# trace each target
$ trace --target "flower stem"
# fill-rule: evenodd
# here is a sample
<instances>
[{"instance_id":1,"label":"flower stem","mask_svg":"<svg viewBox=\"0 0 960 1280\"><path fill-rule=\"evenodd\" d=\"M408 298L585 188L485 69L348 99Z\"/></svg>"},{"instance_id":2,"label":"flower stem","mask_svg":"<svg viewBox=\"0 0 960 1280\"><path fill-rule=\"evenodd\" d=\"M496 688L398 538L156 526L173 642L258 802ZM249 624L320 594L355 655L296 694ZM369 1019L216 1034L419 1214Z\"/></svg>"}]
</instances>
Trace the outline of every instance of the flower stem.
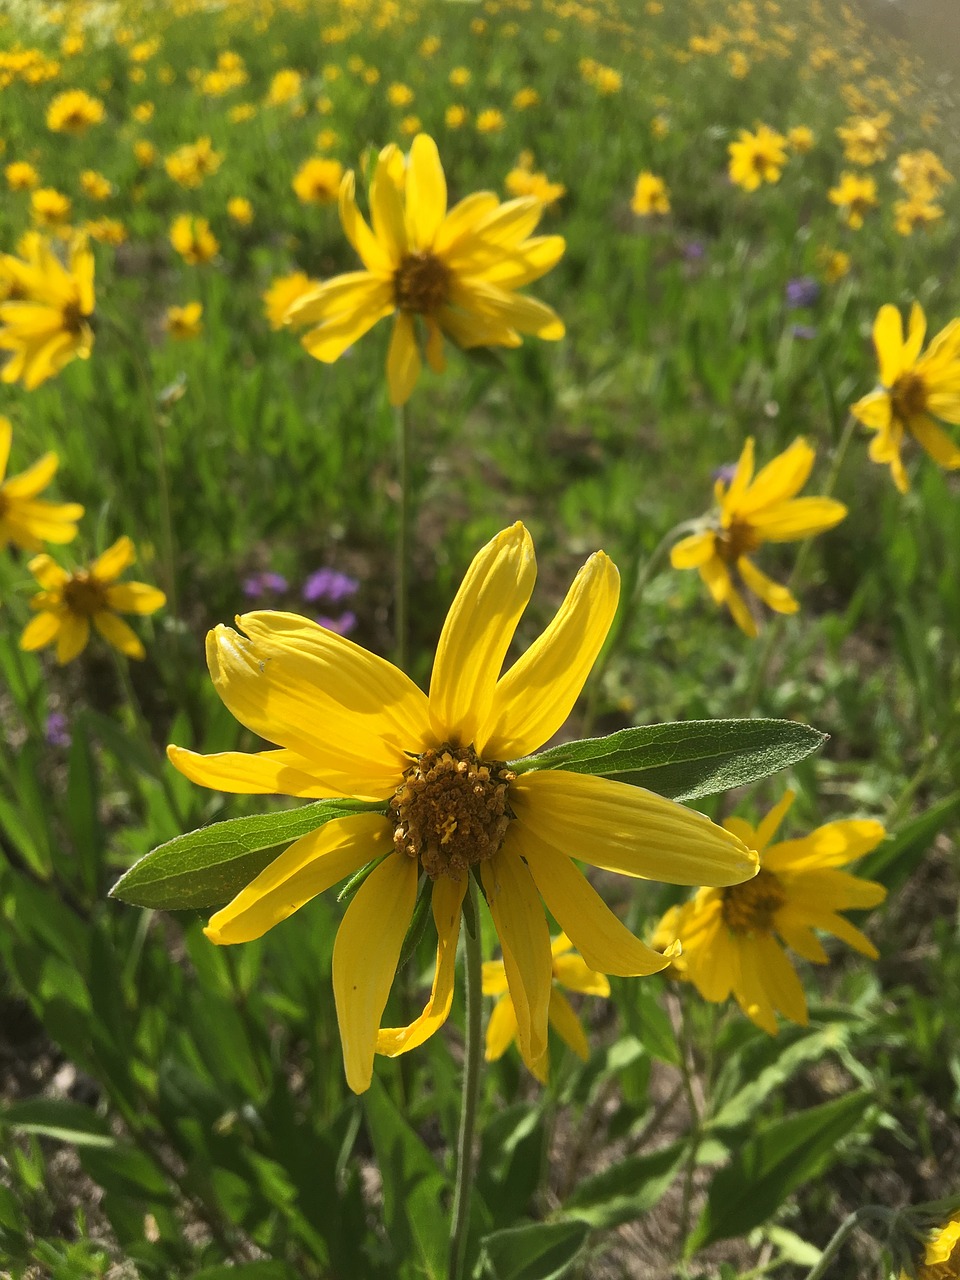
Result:
<instances>
[{"instance_id":1,"label":"flower stem","mask_svg":"<svg viewBox=\"0 0 960 1280\"><path fill-rule=\"evenodd\" d=\"M804 1280L822 1280L843 1243L862 1220L872 1218L890 1224L897 1214L882 1206L866 1205L852 1212L841 1224L827 1245L816 1265L809 1272Z\"/></svg>"},{"instance_id":2,"label":"flower stem","mask_svg":"<svg viewBox=\"0 0 960 1280\"><path fill-rule=\"evenodd\" d=\"M397 455L397 482L399 490L395 563L395 663L402 670L406 670L408 639L407 603L408 583L410 503L409 451L410 439L410 425L405 405L394 406L394 415Z\"/></svg>"},{"instance_id":3,"label":"flower stem","mask_svg":"<svg viewBox=\"0 0 960 1280\"><path fill-rule=\"evenodd\" d=\"M482 960L476 882L471 875L464 905L466 978L466 1027L462 1105L457 1150L457 1167L451 1226L448 1273L448 1280L462 1280L465 1261L473 1169L473 1150L480 1077L482 993L481 986Z\"/></svg>"},{"instance_id":4,"label":"flower stem","mask_svg":"<svg viewBox=\"0 0 960 1280\"><path fill-rule=\"evenodd\" d=\"M172 816L180 829L186 825L184 815L171 783L166 759L158 749L131 678L127 659L114 652L112 655L120 683L136 729L139 733L150 755L157 760L157 775Z\"/></svg>"},{"instance_id":5,"label":"flower stem","mask_svg":"<svg viewBox=\"0 0 960 1280\"><path fill-rule=\"evenodd\" d=\"M665 554L679 537L703 528L703 520L697 519L682 522L669 529L645 560L641 554L639 540L635 535L634 544L623 575L623 588L621 594L621 606L615 619L606 643L593 670L583 726L584 736L589 735L597 717L599 700L602 693L603 678L612 658L620 648L629 630L644 592Z\"/></svg>"}]
</instances>

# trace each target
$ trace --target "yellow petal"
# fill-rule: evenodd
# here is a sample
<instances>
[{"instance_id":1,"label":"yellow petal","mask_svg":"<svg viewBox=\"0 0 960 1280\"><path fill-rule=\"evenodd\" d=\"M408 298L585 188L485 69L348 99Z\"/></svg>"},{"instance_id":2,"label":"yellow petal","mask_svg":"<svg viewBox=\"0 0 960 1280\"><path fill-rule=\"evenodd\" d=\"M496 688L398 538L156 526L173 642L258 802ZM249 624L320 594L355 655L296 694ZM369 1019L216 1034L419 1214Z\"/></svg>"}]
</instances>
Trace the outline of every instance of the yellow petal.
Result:
<instances>
[{"instance_id":1,"label":"yellow petal","mask_svg":"<svg viewBox=\"0 0 960 1280\"><path fill-rule=\"evenodd\" d=\"M28 569L41 586L50 592L59 588L69 579L69 574L48 555L44 553L32 558L28 564Z\"/></svg>"},{"instance_id":2,"label":"yellow petal","mask_svg":"<svg viewBox=\"0 0 960 1280\"><path fill-rule=\"evenodd\" d=\"M347 1083L356 1094L366 1091L371 1082L379 1028L416 900L418 867L416 860L393 852L365 880L347 910L337 934L333 955L333 983ZM384 824L389 840L389 828Z\"/></svg>"},{"instance_id":3,"label":"yellow petal","mask_svg":"<svg viewBox=\"0 0 960 1280\"><path fill-rule=\"evenodd\" d=\"M806 497L787 501L751 516L751 523L763 541L778 542L794 541L814 536L834 527L846 517L848 510L844 504L830 498Z\"/></svg>"},{"instance_id":4,"label":"yellow petal","mask_svg":"<svg viewBox=\"0 0 960 1280\"><path fill-rule=\"evenodd\" d=\"M476 277L469 278L455 277L450 290L450 302L464 310L497 322L517 332L533 335L545 340L560 340L566 331L562 321L550 307L534 298L508 291Z\"/></svg>"},{"instance_id":5,"label":"yellow petal","mask_svg":"<svg viewBox=\"0 0 960 1280\"><path fill-rule=\"evenodd\" d=\"M863 909L876 906L886 898L886 889L877 882L861 878L847 872L830 868L816 868L785 875L788 885L790 901L815 912L825 909L838 911L853 908Z\"/></svg>"},{"instance_id":6,"label":"yellow petal","mask_svg":"<svg viewBox=\"0 0 960 1280\"><path fill-rule=\"evenodd\" d=\"M533 879L524 863L514 850L508 833L507 839L494 857L481 863L482 882L500 941L509 989L517 1016L519 1045L525 1061L534 1062L547 1050L548 1009L552 982L552 968L549 933L545 914Z\"/></svg>"},{"instance_id":7,"label":"yellow petal","mask_svg":"<svg viewBox=\"0 0 960 1280\"><path fill-rule=\"evenodd\" d=\"M549 1022L559 1036L578 1057L585 1061L589 1059L589 1046L582 1024L565 996L554 987L551 996L549 1011Z\"/></svg>"},{"instance_id":8,"label":"yellow petal","mask_svg":"<svg viewBox=\"0 0 960 1280\"><path fill-rule=\"evenodd\" d=\"M520 829L513 837L549 910L580 953L586 965L598 973L625 976L649 975L667 968L670 959L653 950L633 935L612 912L566 853L548 843L538 838L521 820Z\"/></svg>"},{"instance_id":9,"label":"yellow petal","mask_svg":"<svg viewBox=\"0 0 960 1280\"><path fill-rule=\"evenodd\" d=\"M302 798L355 797L366 799L388 799L395 788L394 780L343 771L343 757L332 744L323 763L315 754L309 761L283 749L256 753L228 752L204 755L171 745L166 752L174 767L193 782L223 792L239 794L277 794Z\"/></svg>"},{"instance_id":10,"label":"yellow petal","mask_svg":"<svg viewBox=\"0 0 960 1280\"><path fill-rule=\"evenodd\" d=\"M794 871L843 866L873 850L887 835L881 822L869 819L847 819L824 824L803 838L781 842L767 850L762 865L778 871Z\"/></svg>"},{"instance_id":11,"label":"yellow petal","mask_svg":"<svg viewBox=\"0 0 960 1280\"><path fill-rule=\"evenodd\" d=\"M342 770L360 769L364 776L399 779L411 755L421 751L430 726L425 696L407 676L391 664L306 618L292 614L265 611L242 615L238 620L250 639L222 625L208 635L207 654L211 675L222 699L238 720L256 733L311 760L316 753L325 768L334 745L343 757Z\"/></svg>"},{"instance_id":12,"label":"yellow petal","mask_svg":"<svg viewBox=\"0 0 960 1280\"><path fill-rule=\"evenodd\" d=\"M377 1041L377 1052L388 1057L395 1057L423 1044L449 1017L454 991L457 946L459 937L462 904L468 885L466 877L457 882L443 876L434 883L432 891L432 909L438 937L438 945L434 982L429 1000L422 1012L412 1023L400 1028L380 1029Z\"/></svg>"},{"instance_id":13,"label":"yellow petal","mask_svg":"<svg viewBox=\"0 0 960 1280\"><path fill-rule=\"evenodd\" d=\"M745 944L737 947L740 965L737 980L733 987L733 993L741 1009L746 1016L769 1035L776 1037L779 1030L775 1008L766 987L764 976L757 963L756 952Z\"/></svg>"},{"instance_id":14,"label":"yellow petal","mask_svg":"<svg viewBox=\"0 0 960 1280\"><path fill-rule=\"evenodd\" d=\"M742 596L731 583L725 598L725 602L735 622L741 631L750 638L756 638L758 634L757 624Z\"/></svg>"},{"instance_id":15,"label":"yellow petal","mask_svg":"<svg viewBox=\"0 0 960 1280\"><path fill-rule=\"evenodd\" d=\"M772 1005L789 1020L804 1027L808 1022L807 1006L803 988L795 971L780 945L772 935L757 936L753 943L754 961Z\"/></svg>"},{"instance_id":16,"label":"yellow petal","mask_svg":"<svg viewBox=\"0 0 960 1280\"><path fill-rule=\"evenodd\" d=\"M24 546L32 547L38 542L46 541L56 544L65 544L73 540L77 533L76 522L82 516L84 508L78 504L53 504L38 499L26 500L9 501L6 519L13 539Z\"/></svg>"},{"instance_id":17,"label":"yellow petal","mask_svg":"<svg viewBox=\"0 0 960 1280\"><path fill-rule=\"evenodd\" d=\"M374 859L393 850L390 825L380 814L362 814L334 820L296 840L233 898L229 904L214 914L204 932L212 942L223 945L252 941L283 921L316 896L359 870Z\"/></svg>"},{"instance_id":18,"label":"yellow petal","mask_svg":"<svg viewBox=\"0 0 960 1280\"><path fill-rule=\"evenodd\" d=\"M134 562L136 554L133 542L128 536L123 535L110 547L94 560L90 567L90 571L102 582L111 582L118 577L121 572Z\"/></svg>"},{"instance_id":19,"label":"yellow petal","mask_svg":"<svg viewBox=\"0 0 960 1280\"><path fill-rule=\"evenodd\" d=\"M100 610L93 617L94 626L103 639L115 649L127 657L137 660L142 660L146 657L143 644L127 623L116 615L105 610Z\"/></svg>"},{"instance_id":20,"label":"yellow petal","mask_svg":"<svg viewBox=\"0 0 960 1280\"><path fill-rule=\"evenodd\" d=\"M783 614L792 614L799 611L799 604L786 586L777 583L762 572L744 555L737 560L737 568L745 585L772 609Z\"/></svg>"},{"instance_id":21,"label":"yellow petal","mask_svg":"<svg viewBox=\"0 0 960 1280\"><path fill-rule=\"evenodd\" d=\"M437 741L456 740L462 747L476 741L480 727L488 722L500 670L519 618L531 596L537 571L531 537L519 521L497 535L477 553L450 608L437 647L430 689L430 713Z\"/></svg>"},{"instance_id":22,"label":"yellow petal","mask_svg":"<svg viewBox=\"0 0 960 1280\"><path fill-rule=\"evenodd\" d=\"M606 976L591 969L579 955L568 954L554 958L554 979L565 988L586 994L604 997L610 997L610 985Z\"/></svg>"},{"instance_id":23,"label":"yellow petal","mask_svg":"<svg viewBox=\"0 0 960 1280\"><path fill-rule=\"evenodd\" d=\"M455 246L466 236L472 233L474 227L499 207L500 203L496 195L490 192L482 191L470 194L455 205L446 216L435 236L433 246L435 253L448 260Z\"/></svg>"},{"instance_id":24,"label":"yellow petal","mask_svg":"<svg viewBox=\"0 0 960 1280\"><path fill-rule=\"evenodd\" d=\"M699 933L695 942L681 927L680 937L688 977L703 998L712 1003L721 1003L736 989L740 980L740 950L736 940L722 920L720 899L711 902L709 912L701 912Z\"/></svg>"},{"instance_id":25,"label":"yellow petal","mask_svg":"<svg viewBox=\"0 0 960 1280\"><path fill-rule=\"evenodd\" d=\"M6 416L0 414L0 482L1 484L6 474L12 439L12 424Z\"/></svg>"},{"instance_id":26,"label":"yellow petal","mask_svg":"<svg viewBox=\"0 0 960 1280\"><path fill-rule=\"evenodd\" d=\"M73 614L67 613L62 616L61 623L57 638L56 657L58 664L64 665L78 656L85 648L89 640L90 628L89 620L85 617L79 617Z\"/></svg>"},{"instance_id":27,"label":"yellow petal","mask_svg":"<svg viewBox=\"0 0 960 1280\"><path fill-rule=\"evenodd\" d=\"M421 370L421 359L416 337L413 316L404 312L397 312L387 357L387 373L390 403L395 407L404 405L412 394Z\"/></svg>"},{"instance_id":28,"label":"yellow petal","mask_svg":"<svg viewBox=\"0 0 960 1280\"><path fill-rule=\"evenodd\" d=\"M741 452L731 484L722 502L722 509L725 519L738 510L741 498L746 494L753 476L754 466L754 437L748 437Z\"/></svg>"},{"instance_id":29,"label":"yellow petal","mask_svg":"<svg viewBox=\"0 0 960 1280\"><path fill-rule=\"evenodd\" d=\"M495 1005L488 1022L485 1046L485 1061L498 1061L518 1036L517 1018L512 999L507 993Z\"/></svg>"},{"instance_id":30,"label":"yellow petal","mask_svg":"<svg viewBox=\"0 0 960 1280\"><path fill-rule=\"evenodd\" d=\"M786 945L802 957L812 963L825 964L829 962L829 957L810 926L802 919L795 919L787 906L777 912L776 931Z\"/></svg>"},{"instance_id":31,"label":"yellow petal","mask_svg":"<svg viewBox=\"0 0 960 1280\"><path fill-rule=\"evenodd\" d=\"M471 240L475 239L492 248L516 248L531 235L542 218L544 207L542 201L533 196L524 196L502 203L479 218L471 229L470 235L461 239L457 249L469 254L474 248Z\"/></svg>"},{"instance_id":32,"label":"yellow petal","mask_svg":"<svg viewBox=\"0 0 960 1280\"><path fill-rule=\"evenodd\" d=\"M414 251L430 249L447 212L447 189L443 169L435 142L427 134L418 134L414 139L410 149L406 181L406 211L408 235Z\"/></svg>"},{"instance_id":33,"label":"yellow petal","mask_svg":"<svg viewBox=\"0 0 960 1280\"><path fill-rule=\"evenodd\" d=\"M803 486L809 477L815 458L815 451L801 436L790 447L760 470L747 491L738 503L738 511L744 515L756 512L793 497Z\"/></svg>"},{"instance_id":34,"label":"yellow petal","mask_svg":"<svg viewBox=\"0 0 960 1280\"><path fill-rule=\"evenodd\" d=\"M446 366L446 360L443 347L443 330L433 315L424 316L428 334L426 346L426 355L429 366L436 373L444 373Z\"/></svg>"},{"instance_id":35,"label":"yellow petal","mask_svg":"<svg viewBox=\"0 0 960 1280\"><path fill-rule=\"evenodd\" d=\"M892 415L892 402L888 392L881 389L870 393L850 407L851 414L870 429L885 430L890 426Z\"/></svg>"},{"instance_id":36,"label":"yellow petal","mask_svg":"<svg viewBox=\"0 0 960 1280\"><path fill-rule=\"evenodd\" d=\"M725 561L718 555L700 563L697 567L702 580L708 588L715 603L724 604L732 589L732 581Z\"/></svg>"},{"instance_id":37,"label":"yellow petal","mask_svg":"<svg viewBox=\"0 0 960 1280\"><path fill-rule=\"evenodd\" d=\"M892 387L904 369L903 334L902 319L899 309L891 304L886 304L880 308L875 320L873 330L873 338L879 366L880 380L883 386L888 388Z\"/></svg>"},{"instance_id":38,"label":"yellow petal","mask_svg":"<svg viewBox=\"0 0 960 1280\"><path fill-rule=\"evenodd\" d=\"M613 562L602 552L597 552L581 568L557 614L547 628L498 682L487 722L479 727L477 745L478 753L498 759L513 759L530 753L554 736L568 718L605 640L616 611L619 595L619 574Z\"/></svg>"},{"instance_id":39,"label":"yellow petal","mask_svg":"<svg viewBox=\"0 0 960 1280\"><path fill-rule=\"evenodd\" d=\"M154 587L140 582L125 582L108 587L106 597L109 607L117 611L142 615L150 615L166 603L165 593Z\"/></svg>"},{"instance_id":40,"label":"yellow petal","mask_svg":"<svg viewBox=\"0 0 960 1280\"><path fill-rule=\"evenodd\" d=\"M908 335L903 347L902 359L904 369L910 369L916 364L922 348L926 330L926 319L922 308L918 301L913 301L908 327Z\"/></svg>"},{"instance_id":41,"label":"yellow petal","mask_svg":"<svg viewBox=\"0 0 960 1280\"><path fill-rule=\"evenodd\" d=\"M505 971L502 961L483 962L482 969L482 993L487 996L498 996L506 993L508 989Z\"/></svg>"},{"instance_id":42,"label":"yellow petal","mask_svg":"<svg viewBox=\"0 0 960 1280\"><path fill-rule=\"evenodd\" d=\"M949 435L926 414L910 419L910 431L933 460L946 469L955 469L960 467L960 446L956 445Z\"/></svg>"},{"instance_id":43,"label":"yellow petal","mask_svg":"<svg viewBox=\"0 0 960 1280\"><path fill-rule=\"evenodd\" d=\"M710 530L685 537L671 548L670 558L672 567L676 569L689 569L699 567L714 556L716 544L716 534Z\"/></svg>"},{"instance_id":44,"label":"yellow petal","mask_svg":"<svg viewBox=\"0 0 960 1280\"><path fill-rule=\"evenodd\" d=\"M560 771L523 773L511 787L510 802L521 824L554 848L598 867L636 877L689 885L731 885L753 877L758 867L758 857L731 834L699 813L647 790L609 779ZM589 957L567 918L559 922L588 962L602 972L606 968Z\"/></svg>"},{"instance_id":45,"label":"yellow petal","mask_svg":"<svg viewBox=\"0 0 960 1280\"><path fill-rule=\"evenodd\" d=\"M26 498L34 497L48 485L57 471L59 461L57 453L49 452L43 456L29 468L15 477L11 477L3 487L3 492L7 497ZM0 464L0 480L4 476L5 466ZM0 458L0 462L5 463L5 459Z\"/></svg>"},{"instance_id":46,"label":"yellow petal","mask_svg":"<svg viewBox=\"0 0 960 1280\"><path fill-rule=\"evenodd\" d=\"M502 320L459 311L445 305L437 311L436 317L442 328L461 349L467 350L479 346L501 346L512 348L522 345L522 340L519 334Z\"/></svg>"},{"instance_id":47,"label":"yellow petal","mask_svg":"<svg viewBox=\"0 0 960 1280\"><path fill-rule=\"evenodd\" d=\"M363 336L380 320L393 313L395 308L391 297L378 308L373 307L343 314L327 321L303 335L301 345L316 359L325 363L334 363L346 350Z\"/></svg>"},{"instance_id":48,"label":"yellow petal","mask_svg":"<svg viewBox=\"0 0 960 1280\"><path fill-rule=\"evenodd\" d=\"M867 936L843 916L832 912L824 912L816 922L816 927L831 934L871 960L876 960L880 957L877 949Z\"/></svg>"},{"instance_id":49,"label":"yellow petal","mask_svg":"<svg viewBox=\"0 0 960 1280\"><path fill-rule=\"evenodd\" d=\"M393 291L390 283L367 271L358 271L337 276L304 293L292 304L287 313L287 320L295 326L338 324L341 329L349 319L361 315L368 318L375 313L378 320L384 313L384 307L393 307Z\"/></svg>"},{"instance_id":50,"label":"yellow petal","mask_svg":"<svg viewBox=\"0 0 960 1280\"><path fill-rule=\"evenodd\" d=\"M796 799L796 791L788 789L774 807L766 814L757 827L756 834L757 843L754 847L760 852L764 851L770 843ZM768 860L764 857L762 865L768 865Z\"/></svg>"},{"instance_id":51,"label":"yellow petal","mask_svg":"<svg viewBox=\"0 0 960 1280\"><path fill-rule=\"evenodd\" d=\"M378 159L370 189L370 204L374 235L393 265L397 266L408 252L408 247L401 193L390 171L390 163L398 150L392 144L382 150Z\"/></svg>"},{"instance_id":52,"label":"yellow petal","mask_svg":"<svg viewBox=\"0 0 960 1280\"><path fill-rule=\"evenodd\" d=\"M562 236L543 236L526 241L517 250L501 256L497 261L485 266L478 263L478 270L483 279L504 289L514 290L541 277L554 267L565 251L566 243Z\"/></svg>"},{"instance_id":53,"label":"yellow petal","mask_svg":"<svg viewBox=\"0 0 960 1280\"><path fill-rule=\"evenodd\" d=\"M20 648L25 651L35 651L51 643L59 633L61 622L60 616L52 612L45 611L39 613L29 621L22 634L20 641Z\"/></svg>"},{"instance_id":54,"label":"yellow petal","mask_svg":"<svg viewBox=\"0 0 960 1280\"><path fill-rule=\"evenodd\" d=\"M390 275L397 264L375 237L358 209L355 196L355 175L349 170L342 178L339 195L339 213L344 233L358 254L367 270L381 276Z\"/></svg>"}]
</instances>

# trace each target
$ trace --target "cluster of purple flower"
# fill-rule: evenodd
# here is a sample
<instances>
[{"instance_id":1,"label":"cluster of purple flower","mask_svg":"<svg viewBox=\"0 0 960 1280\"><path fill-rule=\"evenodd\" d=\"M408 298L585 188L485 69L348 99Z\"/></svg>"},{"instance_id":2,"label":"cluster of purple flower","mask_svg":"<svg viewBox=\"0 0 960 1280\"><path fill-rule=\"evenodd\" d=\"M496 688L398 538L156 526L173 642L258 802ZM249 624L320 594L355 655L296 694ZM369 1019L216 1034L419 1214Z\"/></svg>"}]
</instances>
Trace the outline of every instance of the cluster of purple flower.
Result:
<instances>
[{"instance_id":1,"label":"cluster of purple flower","mask_svg":"<svg viewBox=\"0 0 960 1280\"><path fill-rule=\"evenodd\" d=\"M304 601L328 607L341 605L355 594L359 585L357 580L337 570L324 567L309 575L301 587L299 594ZM262 571L247 577L243 583L243 592L249 599L260 599L267 595L282 595L290 591L290 584L284 576L272 571ZM335 616L331 608L331 614L318 615L315 620L325 628L346 636L355 628L357 620L356 615L352 610L344 609Z\"/></svg>"}]
</instances>

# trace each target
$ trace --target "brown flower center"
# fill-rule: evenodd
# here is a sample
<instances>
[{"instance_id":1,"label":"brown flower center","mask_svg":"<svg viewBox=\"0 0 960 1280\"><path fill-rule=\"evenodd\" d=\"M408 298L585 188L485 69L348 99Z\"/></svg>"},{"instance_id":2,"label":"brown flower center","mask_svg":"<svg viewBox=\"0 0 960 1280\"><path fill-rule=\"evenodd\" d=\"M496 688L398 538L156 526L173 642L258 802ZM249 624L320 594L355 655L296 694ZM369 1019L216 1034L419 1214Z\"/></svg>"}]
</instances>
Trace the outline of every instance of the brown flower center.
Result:
<instances>
[{"instance_id":1,"label":"brown flower center","mask_svg":"<svg viewBox=\"0 0 960 1280\"><path fill-rule=\"evenodd\" d=\"M787 900L779 879L774 873L761 869L754 878L746 882L723 890L722 916L729 929L738 934L769 933L776 913Z\"/></svg>"},{"instance_id":2,"label":"brown flower center","mask_svg":"<svg viewBox=\"0 0 960 1280\"><path fill-rule=\"evenodd\" d=\"M64 304L62 311L62 325L63 331L76 336L80 334L83 328L84 318L79 302L74 299Z\"/></svg>"},{"instance_id":3,"label":"brown flower center","mask_svg":"<svg viewBox=\"0 0 960 1280\"><path fill-rule=\"evenodd\" d=\"M419 859L424 870L434 881L444 874L457 881L465 871L493 856L500 847L512 816L507 803L508 786L516 777L502 761L481 761L474 751L447 744L425 751L404 775L404 779L390 803L395 820L394 842L398 851Z\"/></svg>"},{"instance_id":4,"label":"brown flower center","mask_svg":"<svg viewBox=\"0 0 960 1280\"><path fill-rule=\"evenodd\" d=\"M894 415L902 422L907 422L911 418L925 413L927 409L927 392L923 377L913 372L905 372L896 380L890 393Z\"/></svg>"},{"instance_id":5,"label":"brown flower center","mask_svg":"<svg viewBox=\"0 0 960 1280\"><path fill-rule=\"evenodd\" d=\"M419 252L405 256L394 274L394 290L396 306L401 310L410 313L429 314L435 311L447 301L450 283L450 273L443 261L431 253Z\"/></svg>"},{"instance_id":6,"label":"brown flower center","mask_svg":"<svg viewBox=\"0 0 960 1280\"><path fill-rule=\"evenodd\" d=\"M86 570L82 570L74 573L63 587L63 599L70 612L78 616L89 617L107 608L106 586Z\"/></svg>"},{"instance_id":7,"label":"brown flower center","mask_svg":"<svg viewBox=\"0 0 960 1280\"><path fill-rule=\"evenodd\" d=\"M716 547L719 555L728 563L734 563L742 556L756 549L760 544L760 539L753 527L748 523L734 520L728 528L720 531L717 535Z\"/></svg>"}]
</instances>

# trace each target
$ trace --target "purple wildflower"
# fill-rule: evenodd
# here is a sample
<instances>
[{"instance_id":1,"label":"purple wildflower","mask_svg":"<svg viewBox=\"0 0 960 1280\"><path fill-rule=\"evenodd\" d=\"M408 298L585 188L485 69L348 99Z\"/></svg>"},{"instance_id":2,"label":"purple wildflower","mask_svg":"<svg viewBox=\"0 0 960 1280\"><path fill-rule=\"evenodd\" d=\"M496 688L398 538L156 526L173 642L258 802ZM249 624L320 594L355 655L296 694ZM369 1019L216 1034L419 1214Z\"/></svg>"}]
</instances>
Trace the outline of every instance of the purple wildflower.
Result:
<instances>
[{"instance_id":1,"label":"purple wildflower","mask_svg":"<svg viewBox=\"0 0 960 1280\"><path fill-rule=\"evenodd\" d=\"M243 581L243 592L247 597L255 599L269 593L282 594L288 590L288 581L281 574L270 571L264 571L250 576Z\"/></svg>"},{"instance_id":2,"label":"purple wildflower","mask_svg":"<svg viewBox=\"0 0 960 1280\"><path fill-rule=\"evenodd\" d=\"M816 304L820 296L820 285L813 277L803 276L788 281L785 290L786 303L788 308L795 309L811 307Z\"/></svg>"},{"instance_id":3,"label":"purple wildflower","mask_svg":"<svg viewBox=\"0 0 960 1280\"><path fill-rule=\"evenodd\" d=\"M344 636L353 631L357 622L356 614L351 611L346 611L338 619L322 616L316 618L317 624L337 634Z\"/></svg>"},{"instance_id":4,"label":"purple wildflower","mask_svg":"<svg viewBox=\"0 0 960 1280\"><path fill-rule=\"evenodd\" d=\"M47 744L53 747L66 748L71 745L72 739L69 729L69 723L66 716L62 713L54 711L48 715L45 728L45 737Z\"/></svg>"},{"instance_id":5,"label":"purple wildflower","mask_svg":"<svg viewBox=\"0 0 960 1280\"><path fill-rule=\"evenodd\" d=\"M335 603L352 596L357 590L359 585L357 581L348 575L329 568L321 568L308 577L302 586L302 598L310 602L321 599L328 602Z\"/></svg>"}]
</instances>

